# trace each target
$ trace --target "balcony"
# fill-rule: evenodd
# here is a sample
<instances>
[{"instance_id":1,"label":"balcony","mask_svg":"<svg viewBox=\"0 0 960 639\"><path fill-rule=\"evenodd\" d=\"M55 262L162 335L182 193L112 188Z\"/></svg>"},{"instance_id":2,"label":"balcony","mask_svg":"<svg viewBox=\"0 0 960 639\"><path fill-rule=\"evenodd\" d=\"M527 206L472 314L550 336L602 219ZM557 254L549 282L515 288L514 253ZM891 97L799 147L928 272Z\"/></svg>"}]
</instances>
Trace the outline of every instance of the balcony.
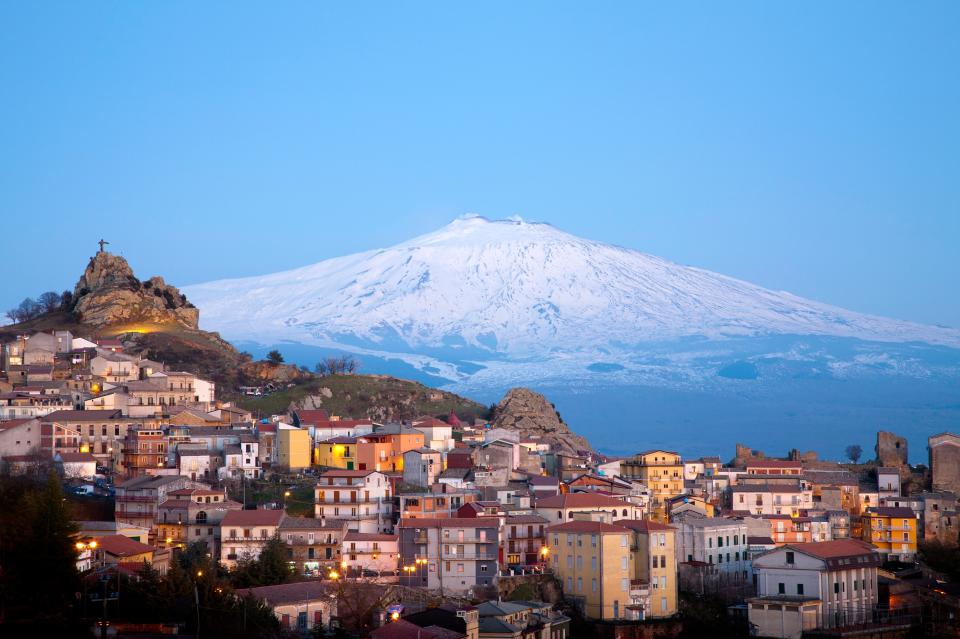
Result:
<instances>
[{"instance_id":1,"label":"balcony","mask_svg":"<svg viewBox=\"0 0 960 639\"><path fill-rule=\"evenodd\" d=\"M441 554L443 560L451 561L466 560L489 561L496 561L498 558L496 554L484 553L467 553L461 554L445 552Z\"/></svg>"}]
</instances>

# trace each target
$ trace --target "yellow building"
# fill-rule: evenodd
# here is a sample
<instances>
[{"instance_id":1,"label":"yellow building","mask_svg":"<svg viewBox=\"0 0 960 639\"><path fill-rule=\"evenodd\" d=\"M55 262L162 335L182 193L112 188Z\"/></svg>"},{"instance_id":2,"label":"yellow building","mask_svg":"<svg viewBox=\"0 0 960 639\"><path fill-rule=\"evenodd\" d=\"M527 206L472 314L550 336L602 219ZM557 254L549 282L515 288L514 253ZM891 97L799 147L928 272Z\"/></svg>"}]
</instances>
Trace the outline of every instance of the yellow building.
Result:
<instances>
[{"instance_id":1,"label":"yellow building","mask_svg":"<svg viewBox=\"0 0 960 639\"><path fill-rule=\"evenodd\" d=\"M627 479L639 481L646 485L651 492L652 503L651 512L655 519L665 520L666 516L665 510L667 499L683 493L684 489L683 477L684 471L681 456L675 452L656 449L638 453L631 458L621 462L621 476Z\"/></svg>"},{"instance_id":2,"label":"yellow building","mask_svg":"<svg viewBox=\"0 0 960 639\"><path fill-rule=\"evenodd\" d=\"M318 443L315 450L315 463L319 466L349 470L356 470L357 438L349 437L335 437Z\"/></svg>"},{"instance_id":3,"label":"yellow building","mask_svg":"<svg viewBox=\"0 0 960 639\"><path fill-rule=\"evenodd\" d=\"M563 586L564 596L580 609L586 618L597 620L638 620L671 616L677 611L677 589L674 528L657 522L629 520L621 520L613 524L597 521L576 520L549 527L546 532L551 567Z\"/></svg>"},{"instance_id":4,"label":"yellow building","mask_svg":"<svg viewBox=\"0 0 960 639\"><path fill-rule=\"evenodd\" d=\"M311 440L308 431L300 429L291 429L283 428L278 431L278 457L279 465L293 469L301 469L310 467L311 457Z\"/></svg>"},{"instance_id":5,"label":"yellow building","mask_svg":"<svg viewBox=\"0 0 960 639\"><path fill-rule=\"evenodd\" d=\"M887 559L913 562L917 552L917 517L911 509L899 507L877 507L868 509L861 515L861 538L875 546L880 554Z\"/></svg>"}]
</instances>

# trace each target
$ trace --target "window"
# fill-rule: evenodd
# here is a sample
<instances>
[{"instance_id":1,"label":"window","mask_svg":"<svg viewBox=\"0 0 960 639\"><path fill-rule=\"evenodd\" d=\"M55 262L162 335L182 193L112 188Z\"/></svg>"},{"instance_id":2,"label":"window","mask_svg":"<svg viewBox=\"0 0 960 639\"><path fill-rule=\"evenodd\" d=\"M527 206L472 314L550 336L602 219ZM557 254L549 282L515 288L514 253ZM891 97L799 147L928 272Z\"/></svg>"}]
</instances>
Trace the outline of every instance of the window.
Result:
<instances>
[{"instance_id":1,"label":"window","mask_svg":"<svg viewBox=\"0 0 960 639\"><path fill-rule=\"evenodd\" d=\"M591 580L591 584L592 592L597 592L597 580L598 579L594 578Z\"/></svg>"},{"instance_id":2,"label":"window","mask_svg":"<svg viewBox=\"0 0 960 639\"><path fill-rule=\"evenodd\" d=\"M583 592L583 588L582 577L577 577L577 591L579 592Z\"/></svg>"},{"instance_id":3,"label":"window","mask_svg":"<svg viewBox=\"0 0 960 639\"><path fill-rule=\"evenodd\" d=\"M788 551L785 553L786 557L786 563L791 565L795 563L795 556L793 551Z\"/></svg>"},{"instance_id":4,"label":"window","mask_svg":"<svg viewBox=\"0 0 960 639\"><path fill-rule=\"evenodd\" d=\"M665 569L666 565L666 555L661 555L660 558L660 567Z\"/></svg>"},{"instance_id":5,"label":"window","mask_svg":"<svg viewBox=\"0 0 960 639\"><path fill-rule=\"evenodd\" d=\"M840 592L840 586L839 582L834 582L833 587L834 593L836 594Z\"/></svg>"},{"instance_id":6,"label":"window","mask_svg":"<svg viewBox=\"0 0 960 639\"><path fill-rule=\"evenodd\" d=\"M718 536L717 539L717 547L723 547L723 538L722 536Z\"/></svg>"},{"instance_id":7,"label":"window","mask_svg":"<svg viewBox=\"0 0 960 639\"><path fill-rule=\"evenodd\" d=\"M779 581L778 586L778 594L785 594L785 583Z\"/></svg>"},{"instance_id":8,"label":"window","mask_svg":"<svg viewBox=\"0 0 960 639\"><path fill-rule=\"evenodd\" d=\"M797 586L797 595L804 595L804 586L802 583L798 583Z\"/></svg>"}]
</instances>

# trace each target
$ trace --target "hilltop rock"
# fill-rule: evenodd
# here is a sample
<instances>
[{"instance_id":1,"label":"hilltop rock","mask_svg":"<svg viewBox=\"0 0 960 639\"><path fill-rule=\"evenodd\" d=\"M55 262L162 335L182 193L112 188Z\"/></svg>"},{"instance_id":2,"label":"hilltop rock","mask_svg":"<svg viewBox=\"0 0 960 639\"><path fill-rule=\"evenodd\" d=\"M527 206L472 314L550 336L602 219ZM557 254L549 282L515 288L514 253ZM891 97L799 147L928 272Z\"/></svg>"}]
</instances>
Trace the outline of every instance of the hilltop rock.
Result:
<instances>
[{"instance_id":1,"label":"hilltop rock","mask_svg":"<svg viewBox=\"0 0 960 639\"><path fill-rule=\"evenodd\" d=\"M542 395L527 388L512 388L494 409L493 426L520 432L522 437L538 438L546 442L554 444L556 449L562 452L572 453L592 450L587 439L572 432L563 421L553 405Z\"/></svg>"},{"instance_id":2,"label":"hilltop rock","mask_svg":"<svg viewBox=\"0 0 960 639\"><path fill-rule=\"evenodd\" d=\"M153 277L145 282L138 281L125 258L106 252L98 252L90 261L75 287L73 296L74 302L73 310L78 320L84 324L98 328L141 323L155 325L177 325L190 329L198 329L199 312L176 287L169 285L160 277Z\"/></svg>"}]
</instances>

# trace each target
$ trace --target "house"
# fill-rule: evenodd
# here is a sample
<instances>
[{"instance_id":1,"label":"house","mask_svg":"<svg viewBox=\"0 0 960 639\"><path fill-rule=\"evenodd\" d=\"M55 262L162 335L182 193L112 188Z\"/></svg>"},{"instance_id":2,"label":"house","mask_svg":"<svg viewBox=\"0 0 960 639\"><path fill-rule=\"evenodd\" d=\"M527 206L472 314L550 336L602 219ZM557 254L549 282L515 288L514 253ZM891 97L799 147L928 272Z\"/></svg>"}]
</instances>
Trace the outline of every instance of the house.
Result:
<instances>
[{"instance_id":1,"label":"house","mask_svg":"<svg viewBox=\"0 0 960 639\"><path fill-rule=\"evenodd\" d=\"M453 427L448 423L432 417L422 417L411 421L411 426L425 434L425 441L424 446L442 453L446 453L455 447L455 441L453 437Z\"/></svg>"},{"instance_id":2,"label":"house","mask_svg":"<svg viewBox=\"0 0 960 639\"><path fill-rule=\"evenodd\" d=\"M168 440L161 428L137 427L128 430L123 443L122 454L122 463L127 477L136 477L145 474L149 471L166 466Z\"/></svg>"},{"instance_id":3,"label":"house","mask_svg":"<svg viewBox=\"0 0 960 639\"><path fill-rule=\"evenodd\" d=\"M790 483L749 483L739 484L730 488L732 508L738 511L746 511L758 515L777 515L784 514L792 516L799 516L801 510L813 508L813 490L802 486L797 482Z\"/></svg>"},{"instance_id":4,"label":"house","mask_svg":"<svg viewBox=\"0 0 960 639\"><path fill-rule=\"evenodd\" d=\"M877 468L878 490L880 499L901 496L901 481L898 467L884 467L882 466Z\"/></svg>"},{"instance_id":5,"label":"house","mask_svg":"<svg viewBox=\"0 0 960 639\"><path fill-rule=\"evenodd\" d=\"M447 603L415 613L405 615L401 620L422 629L436 632L442 629L448 632L439 634L445 639L455 639L459 636L468 639L479 639L479 613L476 607L471 605L458 606ZM388 639L387 635L376 634L388 627L386 625L370 634L375 638ZM418 635L414 632L410 639L416 639ZM422 633L418 639L428 639Z\"/></svg>"},{"instance_id":6,"label":"house","mask_svg":"<svg viewBox=\"0 0 960 639\"><path fill-rule=\"evenodd\" d=\"M327 569L339 566L342 541L347 529L347 522L339 520L327 520L323 521L312 518L288 516L281 522L279 533L281 538L287 546L288 560L297 574L316 575L324 575Z\"/></svg>"},{"instance_id":7,"label":"house","mask_svg":"<svg viewBox=\"0 0 960 639\"><path fill-rule=\"evenodd\" d=\"M748 557L748 534L747 525L742 521L718 517L699 518L690 517L674 523L677 528L677 554L681 562L701 562L712 568L706 571L710 579L718 585L731 584L741 584L750 580L750 563Z\"/></svg>"},{"instance_id":8,"label":"house","mask_svg":"<svg viewBox=\"0 0 960 639\"><path fill-rule=\"evenodd\" d=\"M515 637L519 639L527 637L565 637L569 632L570 619L561 613L553 610L551 604L537 601L506 601L499 600L481 602L475 606L479 616L478 627L480 637Z\"/></svg>"},{"instance_id":9,"label":"house","mask_svg":"<svg viewBox=\"0 0 960 639\"><path fill-rule=\"evenodd\" d=\"M440 452L426 447L420 447L403 453L403 482L413 485L427 487L436 483L437 478L443 471L442 456Z\"/></svg>"},{"instance_id":10,"label":"house","mask_svg":"<svg viewBox=\"0 0 960 639\"><path fill-rule=\"evenodd\" d=\"M278 461L279 465L293 471L301 470L310 467L312 458L312 442L308 430L295 428L280 428L277 433Z\"/></svg>"},{"instance_id":11,"label":"house","mask_svg":"<svg viewBox=\"0 0 960 639\"><path fill-rule=\"evenodd\" d=\"M684 486L683 481L684 469L681 456L673 451L655 449L641 452L628 459L622 460L620 475L626 479L639 481L651 490L652 505L652 511L655 517L662 520L666 518L665 505L667 498L684 493Z\"/></svg>"},{"instance_id":12,"label":"house","mask_svg":"<svg viewBox=\"0 0 960 639\"><path fill-rule=\"evenodd\" d=\"M412 587L423 587L443 593L462 594L469 592L476 586L495 585L498 572L499 518L481 517L482 518L401 519L398 528L401 575L400 585Z\"/></svg>"},{"instance_id":13,"label":"house","mask_svg":"<svg viewBox=\"0 0 960 639\"><path fill-rule=\"evenodd\" d=\"M31 417L0 421L0 460L8 456L16 456L27 455L34 449L39 450L41 432L39 419Z\"/></svg>"},{"instance_id":14,"label":"house","mask_svg":"<svg viewBox=\"0 0 960 639\"><path fill-rule=\"evenodd\" d=\"M127 566L135 568L147 562L161 574L165 574L169 566L170 556L168 551L158 551L153 547L121 535L108 535L96 538L97 545L94 551L94 564L99 565L106 565Z\"/></svg>"},{"instance_id":15,"label":"house","mask_svg":"<svg viewBox=\"0 0 960 639\"><path fill-rule=\"evenodd\" d=\"M357 443L359 438L355 437L338 436L316 443L314 459L317 466L333 469L353 470L357 468Z\"/></svg>"},{"instance_id":16,"label":"house","mask_svg":"<svg viewBox=\"0 0 960 639\"><path fill-rule=\"evenodd\" d=\"M223 459L218 453L212 453L205 448L189 448L182 445L177 447L176 454L178 474L190 477L193 480L212 480L219 476L219 470L223 464Z\"/></svg>"},{"instance_id":17,"label":"house","mask_svg":"<svg viewBox=\"0 0 960 639\"><path fill-rule=\"evenodd\" d=\"M258 452L259 443L255 437L248 433L242 433L238 444L232 444L224 446L224 465L217 470L220 478L229 477L233 478L244 477L250 479L255 479L260 477L262 473Z\"/></svg>"},{"instance_id":18,"label":"house","mask_svg":"<svg viewBox=\"0 0 960 639\"><path fill-rule=\"evenodd\" d=\"M614 523L578 519L551 526L546 531L553 574L563 583L564 595L586 618L596 620L640 620L674 615L677 608L677 572L675 550L675 531L671 526L652 521L621 520Z\"/></svg>"},{"instance_id":19,"label":"house","mask_svg":"<svg viewBox=\"0 0 960 639\"><path fill-rule=\"evenodd\" d=\"M398 534L350 532L344 534L341 549L341 566L345 566L348 575L366 575L372 572L379 574L395 574L398 568L399 556L399 547Z\"/></svg>"},{"instance_id":20,"label":"house","mask_svg":"<svg viewBox=\"0 0 960 639\"><path fill-rule=\"evenodd\" d=\"M748 600L749 622L756 626L758 635L799 639L803 632L819 628L836 628L870 622L878 603L877 571L881 558L870 544L858 540L847 539L813 543L782 546L756 557L753 561L757 584L757 596Z\"/></svg>"},{"instance_id":21,"label":"house","mask_svg":"<svg viewBox=\"0 0 960 639\"><path fill-rule=\"evenodd\" d=\"M545 529L550 523L547 519L537 514L509 514L504 517L501 542L503 546L501 553L504 563L509 566L532 566L541 564L547 561L545 535Z\"/></svg>"},{"instance_id":22,"label":"house","mask_svg":"<svg viewBox=\"0 0 960 639\"><path fill-rule=\"evenodd\" d=\"M445 518L458 516L458 509L478 499L478 495L476 491L457 489L442 483L425 492L405 492L396 496L397 512L399 517L411 519L416 518Z\"/></svg>"},{"instance_id":23,"label":"house","mask_svg":"<svg viewBox=\"0 0 960 639\"><path fill-rule=\"evenodd\" d=\"M251 597L271 607L284 630L295 630L301 633L331 629L330 620L336 616L336 599L335 592L328 583L319 581L303 581L291 583L236 590L236 595L242 598Z\"/></svg>"},{"instance_id":24,"label":"house","mask_svg":"<svg viewBox=\"0 0 960 639\"><path fill-rule=\"evenodd\" d=\"M286 514L281 510L230 510L221 522L221 544L220 561L231 570L240 559L256 559L268 541L277 533Z\"/></svg>"},{"instance_id":25,"label":"house","mask_svg":"<svg viewBox=\"0 0 960 639\"><path fill-rule=\"evenodd\" d=\"M370 634L371 639L459 639L466 638L466 634L441 627L431 626L421 626L410 622L405 619L401 618L389 622L373 630Z\"/></svg>"},{"instance_id":26,"label":"house","mask_svg":"<svg viewBox=\"0 0 960 639\"><path fill-rule=\"evenodd\" d=\"M116 485L115 508L115 519L118 525L130 525L150 529L154 527L159 505L168 499L169 494L174 491L189 488L205 488L207 487L182 476L157 476L143 475L125 481Z\"/></svg>"},{"instance_id":27,"label":"house","mask_svg":"<svg viewBox=\"0 0 960 639\"><path fill-rule=\"evenodd\" d=\"M320 473L315 491L315 517L320 520L327 518L347 520L352 531L375 533L392 531L392 506L390 482L383 473L366 470L331 470Z\"/></svg>"},{"instance_id":28,"label":"house","mask_svg":"<svg viewBox=\"0 0 960 639\"><path fill-rule=\"evenodd\" d=\"M158 505L156 519L157 545L169 548L183 548L193 543L204 542L212 556L220 556L220 539L221 523L228 512L242 509L242 504L228 499L224 489L186 488L167 492L167 498Z\"/></svg>"},{"instance_id":29,"label":"house","mask_svg":"<svg viewBox=\"0 0 960 639\"><path fill-rule=\"evenodd\" d=\"M91 453L77 453L64 452L55 454L54 461L62 471L62 476L66 479L91 479L95 477L97 473L96 468L97 462Z\"/></svg>"},{"instance_id":30,"label":"house","mask_svg":"<svg viewBox=\"0 0 960 639\"><path fill-rule=\"evenodd\" d=\"M874 545L881 556L886 559L907 562L911 562L915 559L917 551L918 535L917 516L910 508L884 507L867 508L861 517L862 528L861 539Z\"/></svg>"},{"instance_id":31,"label":"house","mask_svg":"<svg viewBox=\"0 0 960 639\"><path fill-rule=\"evenodd\" d=\"M561 523L573 519L576 513L587 513L599 511L603 511L609 514L609 520L620 519L640 519L643 515L643 508L627 501L627 496L615 497L590 493L567 493L538 499L533 507L539 515L552 523Z\"/></svg>"}]
</instances>

